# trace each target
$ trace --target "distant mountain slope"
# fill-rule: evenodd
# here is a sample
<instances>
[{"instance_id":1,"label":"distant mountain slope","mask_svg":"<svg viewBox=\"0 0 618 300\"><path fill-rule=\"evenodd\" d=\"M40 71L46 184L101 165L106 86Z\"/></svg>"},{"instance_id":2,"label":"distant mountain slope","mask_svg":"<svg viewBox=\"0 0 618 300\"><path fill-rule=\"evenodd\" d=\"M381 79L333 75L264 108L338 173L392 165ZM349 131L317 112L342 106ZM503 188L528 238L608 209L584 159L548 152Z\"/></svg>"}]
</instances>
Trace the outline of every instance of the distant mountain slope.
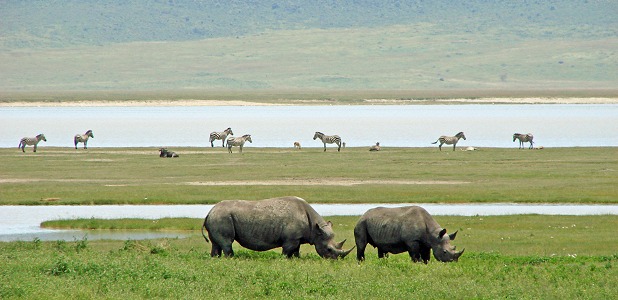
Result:
<instances>
[{"instance_id":1,"label":"distant mountain slope","mask_svg":"<svg viewBox=\"0 0 618 300\"><path fill-rule=\"evenodd\" d=\"M618 1L612 0L457 0L380 1L370 0L263 1L259 0L165 1L32 0L26 1L0 1L0 92L60 91L245 90L295 90L318 89L330 90L493 89L617 89L618 78Z\"/></svg>"},{"instance_id":2,"label":"distant mountain slope","mask_svg":"<svg viewBox=\"0 0 618 300\"><path fill-rule=\"evenodd\" d=\"M567 34L579 35L578 30L587 27L605 27L607 31L595 31L595 34L617 34L618 1L590 0L577 1L551 0L525 1L499 0L476 0L456 1L448 0L386 1L364 0L320 0L316 1L294 0L283 1L235 0L194 1L162 0L155 1L43 0L16 1L9 0L0 2L0 47L7 49L39 47L61 47L79 45L97 45L141 41L182 41L218 37L231 37L276 30L349 28L354 27L375 27L426 22L440 24L444 30L458 29L463 25L472 30L489 30L497 26L508 26L514 28L532 26L567 27L574 29Z\"/></svg>"}]
</instances>

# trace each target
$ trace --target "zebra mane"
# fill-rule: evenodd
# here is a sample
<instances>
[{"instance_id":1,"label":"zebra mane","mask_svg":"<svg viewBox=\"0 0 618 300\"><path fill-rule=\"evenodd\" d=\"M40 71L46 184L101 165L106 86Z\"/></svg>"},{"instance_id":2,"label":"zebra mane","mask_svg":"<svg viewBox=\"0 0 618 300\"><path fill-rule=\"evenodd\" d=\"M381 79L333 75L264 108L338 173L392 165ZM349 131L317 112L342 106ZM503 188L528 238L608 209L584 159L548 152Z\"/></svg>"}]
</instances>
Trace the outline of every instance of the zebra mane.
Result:
<instances>
[{"instance_id":1,"label":"zebra mane","mask_svg":"<svg viewBox=\"0 0 618 300\"><path fill-rule=\"evenodd\" d=\"M243 137L249 137L252 135L248 134L244 134L246 135L243 135Z\"/></svg>"},{"instance_id":2,"label":"zebra mane","mask_svg":"<svg viewBox=\"0 0 618 300\"><path fill-rule=\"evenodd\" d=\"M464 134L464 132L460 132L455 135L455 136L459 136Z\"/></svg>"},{"instance_id":3,"label":"zebra mane","mask_svg":"<svg viewBox=\"0 0 618 300\"><path fill-rule=\"evenodd\" d=\"M324 133L318 131L317 130L315 134L325 135L324 134Z\"/></svg>"}]
</instances>

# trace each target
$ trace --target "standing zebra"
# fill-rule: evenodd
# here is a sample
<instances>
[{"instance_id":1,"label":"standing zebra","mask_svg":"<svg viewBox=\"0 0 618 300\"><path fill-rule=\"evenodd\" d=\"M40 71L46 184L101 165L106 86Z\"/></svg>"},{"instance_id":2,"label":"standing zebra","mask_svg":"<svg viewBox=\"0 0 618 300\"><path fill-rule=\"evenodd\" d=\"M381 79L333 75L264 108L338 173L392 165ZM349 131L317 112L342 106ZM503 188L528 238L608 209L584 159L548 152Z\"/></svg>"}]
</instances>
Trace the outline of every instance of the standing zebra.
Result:
<instances>
[{"instance_id":1,"label":"standing zebra","mask_svg":"<svg viewBox=\"0 0 618 300\"><path fill-rule=\"evenodd\" d=\"M227 139L227 146L229 153L232 153L232 147L235 146L239 146L240 150L240 153L242 153L243 147L245 142L248 141L252 144L251 135L247 134L246 134L241 137L231 137Z\"/></svg>"},{"instance_id":2,"label":"standing zebra","mask_svg":"<svg viewBox=\"0 0 618 300\"><path fill-rule=\"evenodd\" d=\"M338 135L334 135L330 136L326 135L321 132L315 132L313 139L314 141L318 138L320 138L324 145L324 152L326 152L326 144L337 144L338 148L338 153L341 149L341 139Z\"/></svg>"},{"instance_id":3,"label":"standing zebra","mask_svg":"<svg viewBox=\"0 0 618 300\"><path fill-rule=\"evenodd\" d=\"M22 152L25 152L25 149L26 145L33 145L34 147L33 152L36 152L38 143L42 140L46 142L46 138L44 134L40 134L35 137L25 137L21 139L18 148L22 148Z\"/></svg>"},{"instance_id":4,"label":"standing zebra","mask_svg":"<svg viewBox=\"0 0 618 300\"><path fill-rule=\"evenodd\" d=\"M463 138L465 141L466 139L464 132L460 132L453 136L443 136L439 137L437 141L432 143L433 144L440 142L439 147L440 151L443 144L447 144L448 145L452 144L453 146L453 152L455 149L456 145L459 140L459 139Z\"/></svg>"},{"instance_id":5,"label":"standing zebra","mask_svg":"<svg viewBox=\"0 0 618 300\"><path fill-rule=\"evenodd\" d=\"M86 134L76 134L74 137L74 141L75 149L77 149L77 144L80 143L84 143L84 149L87 149L87 144L88 140L90 137L94 138L92 130L89 130L84 133Z\"/></svg>"},{"instance_id":6,"label":"standing zebra","mask_svg":"<svg viewBox=\"0 0 618 300\"><path fill-rule=\"evenodd\" d=\"M226 129L222 132L211 132L210 134L210 138L209 140L211 144L211 147L214 147L213 141L218 140L222 140L222 147L226 147L225 146L226 139L228 135L233 135L232 129L228 127L227 129Z\"/></svg>"},{"instance_id":7,"label":"standing zebra","mask_svg":"<svg viewBox=\"0 0 618 300\"><path fill-rule=\"evenodd\" d=\"M530 133L524 134L516 133L514 134L513 135L513 141L514 143L517 138L519 141L519 149L523 149L524 148L524 144L525 142L529 142L530 144L529 149L532 149L533 147L533 135Z\"/></svg>"}]
</instances>

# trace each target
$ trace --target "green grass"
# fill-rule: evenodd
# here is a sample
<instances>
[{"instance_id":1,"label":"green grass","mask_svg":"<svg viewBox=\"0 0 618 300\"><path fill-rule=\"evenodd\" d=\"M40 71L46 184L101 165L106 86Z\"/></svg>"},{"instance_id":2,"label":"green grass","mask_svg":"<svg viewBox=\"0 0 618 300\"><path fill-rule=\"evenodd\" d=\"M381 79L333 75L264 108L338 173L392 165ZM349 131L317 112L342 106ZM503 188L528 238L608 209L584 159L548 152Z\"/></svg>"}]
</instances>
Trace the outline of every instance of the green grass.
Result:
<instances>
[{"instance_id":1,"label":"green grass","mask_svg":"<svg viewBox=\"0 0 618 300\"><path fill-rule=\"evenodd\" d=\"M311 246L304 245L299 259L285 259L279 250L256 252L236 247L236 257L232 259L211 258L209 254L210 244L206 244L198 231L201 220L165 220L170 223L192 223L194 235L186 239L169 239L146 241L90 241L86 240L46 242L41 241L0 243L0 298L5 299L61 299L72 298L95 299L181 298L185 299L208 298L275 298L401 299L405 298L432 299L440 298L477 299L515 298L522 299L611 299L618 293L615 279L618 274L618 254L614 246L618 243L615 232L617 216L549 216L528 215L500 217L456 217L436 216L437 221L445 228L461 231L454 244L466 250L459 262L444 264L432 259L428 265L411 263L407 254L392 255L386 259L378 259L375 249L368 247L366 261L359 265L352 254L343 260L331 261L319 258ZM359 217L331 217L338 239L348 238L348 248L353 243L352 228ZM109 227L109 222L118 228L136 226L136 220L102 221L102 227Z\"/></svg>"},{"instance_id":2,"label":"green grass","mask_svg":"<svg viewBox=\"0 0 618 300\"><path fill-rule=\"evenodd\" d=\"M22 153L17 149L0 149L2 164L0 171L0 205L26 204L35 205L59 204L208 204L227 199L255 200L288 195L300 196L311 203L479 203L502 202L537 203L618 203L618 147L584 148L555 148L536 151L498 148L485 148L480 151L439 151L435 148L385 148L379 153L368 152L366 148L348 148L339 153L330 150L324 154L320 148L306 148L301 151L279 148L246 148L245 153L228 154L223 148L174 148L182 156L177 159L160 159L156 148L111 148L80 150L65 148L41 147L37 153Z\"/></svg>"}]
</instances>

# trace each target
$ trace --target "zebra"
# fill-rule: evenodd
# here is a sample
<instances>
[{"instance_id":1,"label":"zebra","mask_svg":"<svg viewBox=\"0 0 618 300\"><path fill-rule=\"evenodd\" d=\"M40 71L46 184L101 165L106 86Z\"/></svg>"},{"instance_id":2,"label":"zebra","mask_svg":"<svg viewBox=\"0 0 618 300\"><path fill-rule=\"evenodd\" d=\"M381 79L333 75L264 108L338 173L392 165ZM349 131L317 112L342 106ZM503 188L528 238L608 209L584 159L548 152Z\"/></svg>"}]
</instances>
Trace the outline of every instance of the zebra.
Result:
<instances>
[{"instance_id":1,"label":"zebra","mask_svg":"<svg viewBox=\"0 0 618 300\"><path fill-rule=\"evenodd\" d=\"M380 144L378 141L377 143L369 148L369 151L380 151L381 149Z\"/></svg>"},{"instance_id":2,"label":"zebra","mask_svg":"<svg viewBox=\"0 0 618 300\"><path fill-rule=\"evenodd\" d=\"M74 137L74 141L75 149L77 149L77 144L80 143L84 143L84 149L87 149L87 144L88 140L90 137L94 138L92 130L89 130L84 133L86 134L76 134Z\"/></svg>"},{"instance_id":3,"label":"zebra","mask_svg":"<svg viewBox=\"0 0 618 300\"><path fill-rule=\"evenodd\" d=\"M525 142L529 142L530 144L529 149L532 149L533 147L533 136L531 133L523 134L518 133L514 133L513 136L513 142L518 139L519 141L519 149L523 149L524 148L524 144Z\"/></svg>"},{"instance_id":4,"label":"zebra","mask_svg":"<svg viewBox=\"0 0 618 300\"><path fill-rule=\"evenodd\" d=\"M248 141L252 144L251 136L250 134L246 134L241 137L231 137L227 139L227 146L229 153L232 153L232 147L235 146L239 146L240 150L240 153L242 153L243 147L245 142Z\"/></svg>"},{"instance_id":5,"label":"zebra","mask_svg":"<svg viewBox=\"0 0 618 300\"><path fill-rule=\"evenodd\" d=\"M297 141L293 143L295 149L301 150L301 146L300 142Z\"/></svg>"},{"instance_id":6,"label":"zebra","mask_svg":"<svg viewBox=\"0 0 618 300\"><path fill-rule=\"evenodd\" d=\"M226 147L225 146L226 139L228 135L233 135L232 129L228 127L227 129L226 129L222 132L211 132L210 134L210 138L209 140L211 144L211 147L214 147L213 141L218 140L222 140L222 147Z\"/></svg>"},{"instance_id":7,"label":"zebra","mask_svg":"<svg viewBox=\"0 0 618 300\"><path fill-rule=\"evenodd\" d=\"M44 134L39 134L35 137L25 137L21 139L18 148L22 148L22 152L25 152L25 146L28 145L33 145L34 147L33 152L36 152L38 143L42 140L46 142L46 138Z\"/></svg>"},{"instance_id":8,"label":"zebra","mask_svg":"<svg viewBox=\"0 0 618 300\"><path fill-rule=\"evenodd\" d=\"M466 141L466 138L464 134L464 132L460 132L453 136L440 136L437 141L432 143L433 144L440 142L439 147L440 151L443 144L453 145L453 151L455 151L455 148L458 141L462 138Z\"/></svg>"},{"instance_id":9,"label":"zebra","mask_svg":"<svg viewBox=\"0 0 618 300\"><path fill-rule=\"evenodd\" d=\"M320 138L324 145L324 152L326 152L326 144L333 144L333 143L338 145L338 152L340 152L341 148L341 139L338 135L334 135L330 136L326 135L321 132L315 132L313 139L314 141L318 138Z\"/></svg>"}]
</instances>

